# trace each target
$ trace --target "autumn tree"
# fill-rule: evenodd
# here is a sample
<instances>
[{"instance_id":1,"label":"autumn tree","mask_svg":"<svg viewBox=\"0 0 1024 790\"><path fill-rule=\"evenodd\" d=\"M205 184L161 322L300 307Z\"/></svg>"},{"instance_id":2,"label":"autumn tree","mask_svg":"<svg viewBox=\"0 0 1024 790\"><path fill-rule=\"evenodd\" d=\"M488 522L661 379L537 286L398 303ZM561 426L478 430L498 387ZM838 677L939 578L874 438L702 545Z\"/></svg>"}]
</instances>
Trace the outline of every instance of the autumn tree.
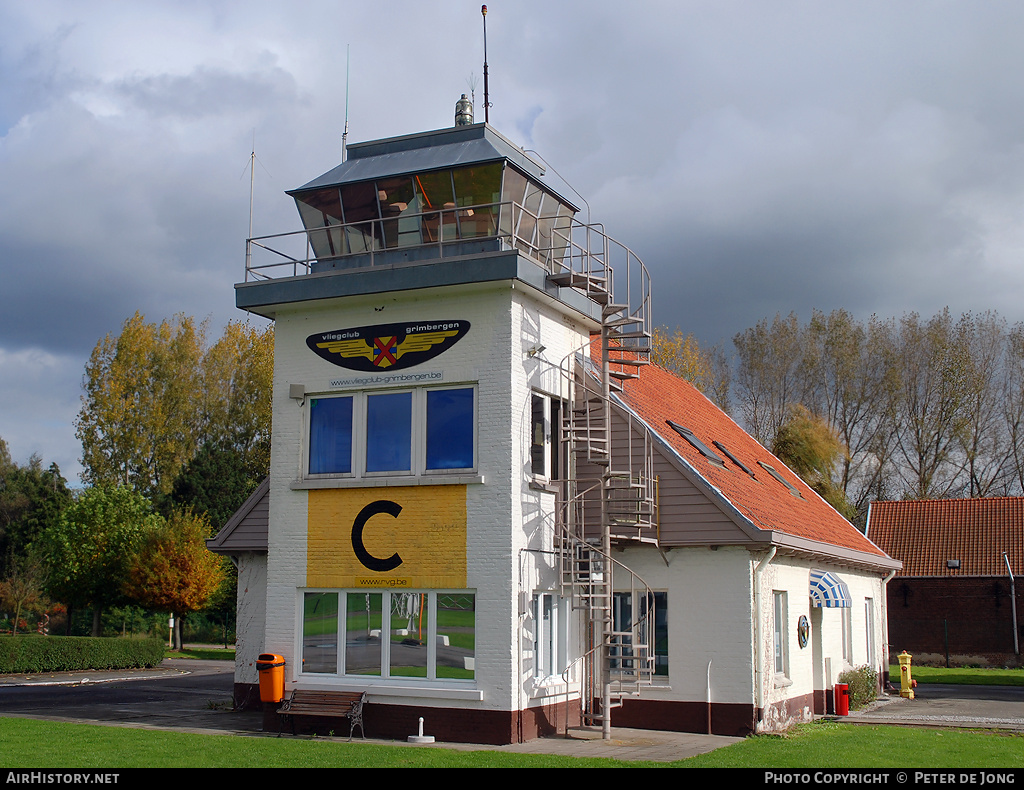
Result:
<instances>
[{"instance_id":1,"label":"autumn tree","mask_svg":"<svg viewBox=\"0 0 1024 790\"><path fill-rule=\"evenodd\" d=\"M947 309L926 321L914 312L901 318L896 341L896 364L899 378L894 409L895 428L894 437L902 462L897 468L903 477L906 494L917 499L940 498L956 493L957 468L955 456L966 421L965 403L968 395L966 371L969 362L964 327L953 320Z\"/></svg>"},{"instance_id":2,"label":"autumn tree","mask_svg":"<svg viewBox=\"0 0 1024 790\"><path fill-rule=\"evenodd\" d=\"M993 311L954 317L947 308L927 319L913 312L898 319L871 318L861 323L845 310L815 311L805 326L792 314L764 320L734 338L737 351L736 394L741 418L750 432L767 447L772 445L792 405L803 404L835 430L847 453L837 463L835 483L863 516L871 499L1024 494L1024 324L1011 327Z\"/></svg>"},{"instance_id":3,"label":"autumn tree","mask_svg":"<svg viewBox=\"0 0 1024 790\"><path fill-rule=\"evenodd\" d=\"M148 497L168 491L178 470L194 455L198 447L200 422L199 383L205 328L182 314L160 324L148 323L138 311L123 326L119 336L106 335L95 347L85 368L83 404L76 422L76 434L83 444L83 481L92 485L129 486Z\"/></svg>"},{"instance_id":4,"label":"autumn tree","mask_svg":"<svg viewBox=\"0 0 1024 790\"><path fill-rule=\"evenodd\" d=\"M170 612L175 622L173 646L176 651L182 648L182 619L185 614L201 610L216 592L224 579L223 559L207 550L205 541L211 529L205 515L197 515L188 509L173 511L171 515L143 538L129 557L127 571L122 588L125 595L147 608Z\"/></svg>"},{"instance_id":5,"label":"autumn tree","mask_svg":"<svg viewBox=\"0 0 1024 790\"><path fill-rule=\"evenodd\" d=\"M273 362L273 328L260 331L245 323L230 322L221 338L207 350L205 346L207 327L182 314L156 325L137 313L125 322L119 336L108 335L96 344L86 368L82 406L75 426L83 448L83 481L95 485L128 485L153 500L169 494L178 475L206 442L216 442L237 449L250 476L261 477L269 469L270 391Z\"/></svg>"},{"instance_id":6,"label":"autumn tree","mask_svg":"<svg viewBox=\"0 0 1024 790\"><path fill-rule=\"evenodd\" d=\"M1010 463L1013 453L1010 447L1010 433L1004 417L1004 400L1012 395L1005 389L1009 337L1006 321L987 311L979 315L965 314L959 324L964 346L963 360L964 414L959 433L965 482L964 494L971 497L981 497L1004 493L1011 477Z\"/></svg>"},{"instance_id":7,"label":"autumn tree","mask_svg":"<svg viewBox=\"0 0 1024 790\"><path fill-rule=\"evenodd\" d=\"M672 335L665 328L654 328L652 335L652 362L693 384L700 391L725 411L729 412L730 402L731 370L729 362L723 350L718 345L703 349L692 334L684 335L678 327Z\"/></svg>"},{"instance_id":8,"label":"autumn tree","mask_svg":"<svg viewBox=\"0 0 1024 790\"><path fill-rule=\"evenodd\" d=\"M766 318L733 338L738 360L736 373L737 397L740 413L749 431L761 443L769 447L786 417L789 407L804 400L805 388L801 375L804 354L803 332L795 312L786 317L778 315L769 323Z\"/></svg>"},{"instance_id":9,"label":"autumn tree","mask_svg":"<svg viewBox=\"0 0 1024 790\"><path fill-rule=\"evenodd\" d=\"M128 558L146 535L163 521L153 510L151 504L140 494L125 486L111 487L102 486L86 489L62 513L57 524L47 529L39 538L39 549L48 569L46 587L52 597L68 604L70 625L70 608L91 607L93 611L93 636L99 636L102 610L123 600L121 589L127 573Z\"/></svg>"},{"instance_id":10,"label":"autumn tree","mask_svg":"<svg viewBox=\"0 0 1024 790\"><path fill-rule=\"evenodd\" d=\"M836 465L847 453L837 433L824 419L814 414L802 404L795 404L789 407L786 418L777 433L771 449L773 453L796 473L816 492L846 518L852 521L856 516L856 509L851 506L841 488L832 480Z\"/></svg>"},{"instance_id":11,"label":"autumn tree","mask_svg":"<svg viewBox=\"0 0 1024 790\"><path fill-rule=\"evenodd\" d=\"M1024 325L1018 324L1007 332L1003 377L1001 383L1001 411L1010 456L1007 460L1012 482L1017 491L1024 491Z\"/></svg>"},{"instance_id":12,"label":"autumn tree","mask_svg":"<svg viewBox=\"0 0 1024 790\"><path fill-rule=\"evenodd\" d=\"M0 577L0 605L14 611L12 634L16 635L21 617L44 605L45 597L43 592L44 572L41 564L35 556L25 556L14 559L3 577Z\"/></svg>"},{"instance_id":13,"label":"autumn tree","mask_svg":"<svg viewBox=\"0 0 1024 790\"><path fill-rule=\"evenodd\" d=\"M839 459L837 485L847 499L861 514L865 514L868 501L885 483L884 478L891 470L889 460L892 423L888 418L893 386L892 323L872 316L865 326L845 310L835 310L828 314L815 310L804 331L801 373L805 380L801 386L806 404L836 431L839 440L846 449Z\"/></svg>"},{"instance_id":14,"label":"autumn tree","mask_svg":"<svg viewBox=\"0 0 1024 790\"><path fill-rule=\"evenodd\" d=\"M257 481L269 471L274 337L272 324L261 330L247 323L229 322L222 336L205 354L202 365L202 443L235 450L247 476Z\"/></svg>"}]
</instances>

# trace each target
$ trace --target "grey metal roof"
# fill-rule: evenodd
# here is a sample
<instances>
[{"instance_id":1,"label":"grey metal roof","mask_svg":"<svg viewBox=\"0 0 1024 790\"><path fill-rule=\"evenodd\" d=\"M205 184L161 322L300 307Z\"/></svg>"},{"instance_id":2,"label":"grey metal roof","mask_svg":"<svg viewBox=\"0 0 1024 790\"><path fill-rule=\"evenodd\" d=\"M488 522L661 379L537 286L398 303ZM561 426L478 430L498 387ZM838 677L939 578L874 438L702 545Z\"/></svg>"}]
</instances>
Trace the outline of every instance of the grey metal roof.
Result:
<instances>
[{"instance_id":1,"label":"grey metal roof","mask_svg":"<svg viewBox=\"0 0 1024 790\"><path fill-rule=\"evenodd\" d=\"M246 501L214 537L206 541L208 549L215 553L229 555L241 552L266 552L268 548L269 516L269 477L265 477Z\"/></svg>"},{"instance_id":2,"label":"grey metal roof","mask_svg":"<svg viewBox=\"0 0 1024 790\"><path fill-rule=\"evenodd\" d=\"M347 149L348 156L345 162L298 188L286 192L292 196L311 190L388 177L496 161L507 160L577 210L573 202L564 198L556 188L545 180L545 168L487 124L481 123L350 145Z\"/></svg>"}]
</instances>

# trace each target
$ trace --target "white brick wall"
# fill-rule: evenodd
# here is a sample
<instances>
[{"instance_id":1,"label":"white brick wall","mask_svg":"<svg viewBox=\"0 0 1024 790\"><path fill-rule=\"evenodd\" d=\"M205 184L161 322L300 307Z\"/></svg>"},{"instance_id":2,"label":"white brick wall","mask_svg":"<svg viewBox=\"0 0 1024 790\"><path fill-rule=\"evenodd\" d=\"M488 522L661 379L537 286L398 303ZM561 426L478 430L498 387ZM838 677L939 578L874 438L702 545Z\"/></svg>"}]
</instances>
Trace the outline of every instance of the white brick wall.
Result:
<instances>
[{"instance_id":1,"label":"white brick wall","mask_svg":"<svg viewBox=\"0 0 1024 790\"><path fill-rule=\"evenodd\" d=\"M557 365L570 350L585 343L586 334L573 329L553 309L534 303L518 283L512 290L506 285L436 289L336 301L330 304L309 303L279 313L277 320L271 477L269 556L266 599L267 621L265 642L259 652L281 653L287 661L286 684L294 683L299 662L299 589L305 584L307 492L289 487L301 474L305 440L306 407L289 397L289 384L303 384L307 395L332 391L330 381L358 375L320 359L306 348L305 338L313 333L372 324L464 318L472 323L469 332L445 353L410 370L443 371L443 383L478 382L478 472L486 482L467 486L467 587L477 591L476 686L483 691L482 707L503 710L518 708L524 698L520 659L522 593L555 585L551 556L525 550L531 548L552 549L553 496L529 490L530 391L534 386L557 392ZM389 696L391 702L427 705L451 705L450 699L412 696ZM540 342L547 350L530 359L525 351ZM330 685L330 678L317 678L318 685Z\"/></svg>"},{"instance_id":2,"label":"white brick wall","mask_svg":"<svg viewBox=\"0 0 1024 790\"><path fill-rule=\"evenodd\" d=\"M865 598L873 598L876 666L882 666L881 583L880 576L789 557L775 557L761 576L760 646L755 646L754 570L761 557L741 548L717 548L674 548L663 555L651 548L629 549L616 556L645 580L653 590L668 592L669 678L643 691L642 698L684 701L705 701L707 693L709 662L712 703L757 704L755 660L761 661L762 702L766 707L832 686L845 666L842 657L842 615L840 609L811 610L809 594L809 573L812 567L833 571L849 585L852 599L854 665L866 663ZM786 638L789 671L785 680L776 678L774 667L773 594L774 590L786 591L787 609ZM798 647L797 623L802 614L813 624L807 647ZM628 574L617 572L616 589L628 589ZM824 677L825 659L831 659L833 678ZM777 727L787 722L774 721Z\"/></svg>"},{"instance_id":3,"label":"white brick wall","mask_svg":"<svg viewBox=\"0 0 1024 790\"><path fill-rule=\"evenodd\" d=\"M702 701L706 699L710 663L712 702L751 704L753 677L752 652L753 621L750 553L744 549L724 547L715 550L702 547L667 551L664 557L654 548L629 549L616 556L643 578L652 589L668 592L669 677L667 681L644 690L642 697L663 700ZM628 589L628 575L618 571L616 578L616 589Z\"/></svg>"},{"instance_id":4,"label":"white brick wall","mask_svg":"<svg viewBox=\"0 0 1024 790\"><path fill-rule=\"evenodd\" d=\"M264 639L266 619L266 586L267 556L262 554L244 553L238 559L235 683L258 684L256 664L259 655L264 652Z\"/></svg>"}]
</instances>

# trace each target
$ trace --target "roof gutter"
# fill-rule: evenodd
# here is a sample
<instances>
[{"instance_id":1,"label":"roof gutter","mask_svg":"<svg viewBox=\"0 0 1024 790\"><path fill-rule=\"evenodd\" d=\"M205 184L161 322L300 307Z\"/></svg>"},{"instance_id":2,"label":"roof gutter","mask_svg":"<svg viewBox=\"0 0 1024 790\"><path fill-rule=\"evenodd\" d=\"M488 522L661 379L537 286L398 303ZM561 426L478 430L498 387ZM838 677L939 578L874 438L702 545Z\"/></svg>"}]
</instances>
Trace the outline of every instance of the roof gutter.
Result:
<instances>
[{"instance_id":1,"label":"roof gutter","mask_svg":"<svg viewBox=\"0 0 1024 790\"><path fill-rule=\"evenodd\" d=\"M754 571L754 580L755 606L754 617L755 628L754 651L754 660L756 695L756 708L758 720L755 724L760 725L764 714L764 671L761 648L763 635L762 600L762 577L768 566L775 556L778 550L776 546L771 546L768 555L758 563Z\"/></svg>"}]
</instances>

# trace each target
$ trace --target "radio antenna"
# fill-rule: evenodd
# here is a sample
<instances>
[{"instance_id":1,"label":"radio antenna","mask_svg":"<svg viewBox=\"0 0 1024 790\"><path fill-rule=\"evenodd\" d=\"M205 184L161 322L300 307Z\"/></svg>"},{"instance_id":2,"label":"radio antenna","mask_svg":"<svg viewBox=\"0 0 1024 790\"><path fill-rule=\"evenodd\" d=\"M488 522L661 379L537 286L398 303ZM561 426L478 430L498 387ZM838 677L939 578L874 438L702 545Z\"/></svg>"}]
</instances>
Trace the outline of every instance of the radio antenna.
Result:
<instances>
[{"instance_id":1,"label":"radio antenna","mask_svg":"<svg viewBox=\"0 0 1024 790\"><path fill-rule=\"evenodd\" d=\"M349 128L349 71L350 45L347 45L346 54L346 83L345 106L345 119L342 142L341 160L343 164L346 161L347 151L347 140Z\"/></svg>"},{"instance_id":2,"label":"radio antenna","mask_svg":"<svg viewBox=\"0 0 1024 790\"><path fill-rule=\"evenodd\" d=\"M489 105L488 74L487 51L486 24L487 6L482 5L481 10L483 21L484 64L483 65L484 100L485 118L485 123L489 123Z\"/></svg>"}]
</instances>

